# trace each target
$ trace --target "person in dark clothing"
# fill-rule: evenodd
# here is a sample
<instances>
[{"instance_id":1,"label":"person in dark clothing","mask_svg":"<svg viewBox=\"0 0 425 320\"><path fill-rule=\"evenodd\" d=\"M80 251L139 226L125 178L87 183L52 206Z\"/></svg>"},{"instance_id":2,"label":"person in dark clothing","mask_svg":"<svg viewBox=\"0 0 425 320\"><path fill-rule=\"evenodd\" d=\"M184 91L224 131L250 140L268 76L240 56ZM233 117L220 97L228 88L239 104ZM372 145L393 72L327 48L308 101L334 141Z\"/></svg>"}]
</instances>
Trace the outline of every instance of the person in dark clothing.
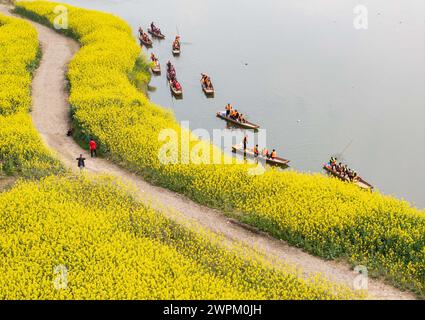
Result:
<instances>
[{"instance_id":1,"label":"person in dark clothing","mask_svg":"<svg viewBox=\"0 0 425 320\"><path fill-rule=\"evenodd\" d=\"M76 158L76 159L78 162L78 166L80 170L84 169L85 167L85 160L86 160L81 153L79 158Z\"/></svg>"},{"instance_id":2,"label":"person in dark clothing","mask_svg":"<svg viewBox=\"0 0 425 320\"><path fill-rule=\"evenodd\" d=\"M247 135L245 135L243 141L243 145L245 151L247 147L247 142L248 140Z\"/></svg>"}]
</instances>

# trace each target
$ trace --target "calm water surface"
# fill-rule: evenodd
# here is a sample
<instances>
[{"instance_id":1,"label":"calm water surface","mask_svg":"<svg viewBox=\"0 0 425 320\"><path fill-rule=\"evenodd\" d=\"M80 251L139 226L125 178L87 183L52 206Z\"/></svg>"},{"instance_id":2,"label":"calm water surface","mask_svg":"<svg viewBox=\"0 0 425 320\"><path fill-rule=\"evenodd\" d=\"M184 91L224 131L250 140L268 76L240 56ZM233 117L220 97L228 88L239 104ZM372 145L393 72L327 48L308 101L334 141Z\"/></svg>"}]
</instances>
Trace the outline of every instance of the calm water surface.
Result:
<instances>
[{"instance_id":1,"label":"calm water surface","mask_svg":"<svg viewBox=\"0 0 425 320\"><path fill-rule=\"evenodd\" d=\"M139 24L145 28L154 20L168 38L163 41L155 41L153 49L164 67L168 58L174 63L184 90L184 100L176 100L172 98L163 73L162 77L153 77L151 85L157 89L149 94L154 103L173 109L178 120L189 120L191 128L219 129L225 127L225 123L214 116L228 101L267 130L268 145L277 149L279 155L291 160L291 168L306 172L321 172L321 164L332 155L343 153L343 159L367 180L383 192L405 199L421 208L425 208L425 39L425 2L421 0L365 0L361 2L368 8L368 30L356 30L353 26L355 1L323 0L286 1L270 0L153 0L64 0L71 4L113 13L123 18L133 27L135 36ZM199 78L201 71L211 76L216 89L215 99L207 99L200 89ZM181 57L173 58L171 54L171 42L178 31L183 41Z\"/></svg>"}]
</instances>

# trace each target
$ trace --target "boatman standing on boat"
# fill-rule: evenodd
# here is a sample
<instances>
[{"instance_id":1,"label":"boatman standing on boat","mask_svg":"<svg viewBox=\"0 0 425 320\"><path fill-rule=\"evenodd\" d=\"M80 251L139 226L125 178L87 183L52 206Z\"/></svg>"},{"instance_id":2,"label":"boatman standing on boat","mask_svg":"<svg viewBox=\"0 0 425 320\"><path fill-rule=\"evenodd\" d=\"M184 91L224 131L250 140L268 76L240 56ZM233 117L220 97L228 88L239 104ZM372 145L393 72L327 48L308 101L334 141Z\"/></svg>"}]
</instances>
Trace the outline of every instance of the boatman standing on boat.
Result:
<instances>
[{"instance_id":1,"label":"boatman standing on boat","mask_svg":"<svg viewBox=\"0 0 425 320\"><path fill-rule=\"evenodd\" d=\"M243 139L243 143L244 151L247 149L247 145L248 139L246 134Z\"/></svg>"}]
</instances>

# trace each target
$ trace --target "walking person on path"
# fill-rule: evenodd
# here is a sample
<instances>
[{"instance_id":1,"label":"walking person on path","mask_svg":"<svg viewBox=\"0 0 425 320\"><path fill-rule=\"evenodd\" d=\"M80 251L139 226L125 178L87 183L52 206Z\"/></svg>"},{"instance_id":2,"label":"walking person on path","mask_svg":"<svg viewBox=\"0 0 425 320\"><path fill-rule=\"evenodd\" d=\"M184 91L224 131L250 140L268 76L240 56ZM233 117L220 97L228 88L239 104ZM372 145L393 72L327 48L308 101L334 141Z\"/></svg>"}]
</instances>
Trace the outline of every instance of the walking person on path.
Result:
<instances>
[{"instance_id":1,"label":"walking person on path","mask_svg":"<svg viewBox=\"0 0 425 320\"><path fill-rule=\"evenodd\" d=\"M81 153L79 158L76 158L76 159L78 162L78 166L80 170L83 170L85 167L85 163L86 157L85 159Z\"/></svg>"},{"instance_id":2,"label":"walking person on path","mask_svg":"<svg viewBox=\"0 0 425 320\"><path fill-rule=\"evenodd\" d=\"M97 157L97 146L96 142L92 139L90 139L89 146L92 159L94 156Z\"/></svg>"}]
</instances>

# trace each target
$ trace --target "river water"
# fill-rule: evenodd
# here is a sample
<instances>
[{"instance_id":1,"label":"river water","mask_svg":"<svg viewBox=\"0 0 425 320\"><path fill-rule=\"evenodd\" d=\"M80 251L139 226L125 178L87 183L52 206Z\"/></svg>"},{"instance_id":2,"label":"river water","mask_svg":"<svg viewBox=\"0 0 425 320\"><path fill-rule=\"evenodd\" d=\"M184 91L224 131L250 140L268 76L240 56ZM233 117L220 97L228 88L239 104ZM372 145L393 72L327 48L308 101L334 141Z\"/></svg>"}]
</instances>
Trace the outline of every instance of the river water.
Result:
<instances>
[{"instance_id":1,"label":"river water","mask_svg":"<svg viewBox=\"0 0 425 320\"><path fill-rule=\"evenodd\" d=\"M355 11L359 1L347 0L263 0L259 1L245 0L64 0L69 4L116 14L126 20L133 28L135 37L140 24L146 30L151 21L155 21L167 37L164 41L155 41L152 51L158 56L163 67L169 59L175 64L178 77L184 89L183 100L172 99L163 71L162 77L152 77L150 97L153 102L173 109L178 121L189 120L191 129L202 128L209 130L225 128L225 123L214 116L228 101L267 131L267 144L278 151L278 155L290 159L292 170L307 172L321 172L321 165L332 155L338 155L368 181L384 193L405 199L421 209L425 207L425 6L424 0L363 0L361 11ZM211 76L216 92L215 99L207 99L201 90L199 80L202 72ZM171 53L171 41L178 32L182 38L182 55L174 58ZM363 17L367 8L367 27Z\"/></svg>"}]
</instances>

